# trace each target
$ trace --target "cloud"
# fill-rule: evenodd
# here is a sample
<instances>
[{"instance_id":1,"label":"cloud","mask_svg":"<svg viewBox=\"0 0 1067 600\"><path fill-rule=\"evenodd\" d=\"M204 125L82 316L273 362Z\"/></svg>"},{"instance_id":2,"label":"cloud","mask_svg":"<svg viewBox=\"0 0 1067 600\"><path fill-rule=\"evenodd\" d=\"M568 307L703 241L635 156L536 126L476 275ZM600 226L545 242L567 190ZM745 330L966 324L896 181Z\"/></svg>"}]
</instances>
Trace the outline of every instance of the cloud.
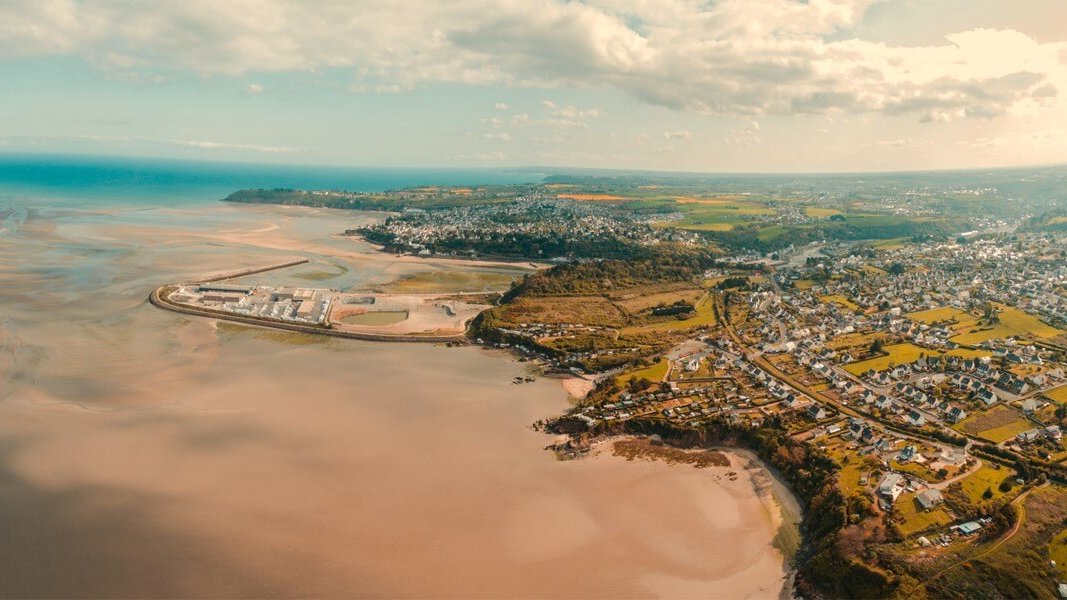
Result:
<instances>
[{"instance_id":1,"label":"cloud","mask_svg":"<svg viewBox=\"0 0 1067 600\"><path fill-rule=\"evenodd\" d=\"M103 70L147 81L189 71L206 76L240 76L252 73L349 70L356 90L396 92L431 83L555 87L612 87L654 105L699 113L748 118L774 114L883 112L933 122L1044 110L1056 102L1060 88L1067 84L1067 42L1042 43L1019 31L982 29L952 32L938 45L906 46L856 38L852 32L874 0L721 0L712 4L685 0L589 0L585 3L562 0L459 0L455 2L367 0L349 2L269 0L146 2L130 0L17 0L0 3L0 58L75 54ZM599 117L599 110L552 105L561 127Z\"/></svg>"},{"instance_id":2,"label":"cloud","mask_svg":"<svg viewBox=\"0 0 1067 600\"><path fill-rule=\"evenodd\" d=\"M558 117L569 120L577 120L596 119L603 115L599 109L587 109L585 110L579 109L572 105L560 106L550 100L544 100L542 104L553 117Z\"/></svg>"},{"instance_id":3,"label":"cloud","mask_svg":"<svg viewBox=\"0 0 1067 600\"><path fill-rule=\"evenodd\" d=\"M259 95L263 93L264 89L262 85L255 83L250 83L245 87L244 92L251 95Z\"/></svg>"},{"instance_id":4,"label":"cloud","mask_svg":"<svg viewBox=\"0 0 1067 600\"><path fill-rule=\"evenodd\" d=\"M663 133L663 137L668 140L681 139L690 139L693 137L693 133L688 130L680 130L676 131L667 131Z\"/></svg>"},{"instance_id":5,"label":"cloud","mask_svg":"<svg viewBox=\"0 0 1067 600\"><path fill-rule=\"evenodd\" d=\"M752 146L760 144L762 140L759 134L761 129L759 123L755 121L750 121L743 126L732 130L729 136L725 141L728 143L739 146Z\"/></svg>"},{"instance_id":6,"label":"cloud","mask_svg":"<svg viewBox=\"0 0 1067 600\"><path fill-rule=\"evenodd\" d=\"M506 142L512 140L512 136L507 132L492 132L490 133L484 133L481 137L488 140L502 141Z\"/></svg>"},{"instance_id":7,"label":"cloud","mask_svg":"<svg viewBox=\"0 0 1067 600\"><path fill-rule=\"evenodd\" d=\"M171 143L182 146L207 149L233 149L244 150L267 153L287 153L300 151L299 149L279 146L271 146L248 144L219 142L215 141L195 140L170 140Z\"/></svg>"},{"instance_id":8,"label":"cloud","mask_svg":"<svg viewBox=\"0 0 1067 600\"><path fill-rule=\"evenodd\" d=\"M494 104L494 108L497 110L507 110L508 108L508 104L502 102L498 102Z\"/></svg>"}]
</instances>

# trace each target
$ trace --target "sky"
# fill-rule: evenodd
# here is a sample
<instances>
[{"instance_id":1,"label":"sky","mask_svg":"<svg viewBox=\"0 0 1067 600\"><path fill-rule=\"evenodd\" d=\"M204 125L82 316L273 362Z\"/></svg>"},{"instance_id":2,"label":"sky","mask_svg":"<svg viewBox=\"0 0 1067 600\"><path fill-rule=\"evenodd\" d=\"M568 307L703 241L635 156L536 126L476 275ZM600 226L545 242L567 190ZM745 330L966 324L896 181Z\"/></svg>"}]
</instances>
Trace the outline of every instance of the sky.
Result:
<instances>
[{"instance_id":1,"label":"sky","mask_svg":"<svg viewBox=\"0 0 1067 600\"><path fill-rule=\"evenodd\" d=\"M395 0L165 0L157 1L0 0L0 152L84 154L356 166L439 167L551 166L725 172L888 171L1067 163L1067 0L453 0L449 1Z\"/></svg>"}]
</instances>

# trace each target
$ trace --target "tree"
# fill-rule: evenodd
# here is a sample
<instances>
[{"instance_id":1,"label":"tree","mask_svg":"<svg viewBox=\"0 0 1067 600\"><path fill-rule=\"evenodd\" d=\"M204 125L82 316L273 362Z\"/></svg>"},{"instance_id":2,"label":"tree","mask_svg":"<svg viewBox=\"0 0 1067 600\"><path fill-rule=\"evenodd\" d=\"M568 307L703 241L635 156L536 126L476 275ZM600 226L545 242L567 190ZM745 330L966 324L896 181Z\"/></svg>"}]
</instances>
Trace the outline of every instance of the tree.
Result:
<instances>
[{"instance_id":1,"label":"tree","mask_svg":"<svg viewBox=\"0 0 1067 600\"><path fill-rule=\"evenodd\" d=\"M869 350L870 354L880 354L884 353L883 346L881 339L880 338L874 340L871 344Z\"/></svg>"},{"instance_id":2,"label":"tree","mask_svg":"<svg viewBox=\"0 0 1067 600\"><path fill-rule=\"evenodd\" d=\"M993 497L993 493L991 489L988 486L982 494L982 498L985 500L989 500Z\"/></svg>"}]
</instances>

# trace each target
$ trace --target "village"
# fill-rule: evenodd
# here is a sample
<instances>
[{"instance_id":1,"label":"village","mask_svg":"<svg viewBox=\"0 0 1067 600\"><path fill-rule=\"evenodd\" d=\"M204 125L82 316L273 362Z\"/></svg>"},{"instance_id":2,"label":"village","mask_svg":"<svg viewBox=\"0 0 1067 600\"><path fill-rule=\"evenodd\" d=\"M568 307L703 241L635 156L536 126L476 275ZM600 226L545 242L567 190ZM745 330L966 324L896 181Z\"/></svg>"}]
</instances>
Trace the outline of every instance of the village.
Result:
<instances>
[{"instance_id":1,"label":"village","mask_svg":"<svg viewBox=\"0 0 1067 600\"><path fill-rule=\"evenodd\" d=\"M577 363L604 355L640 357L647 347L622 345L574 353L547 352L562 339L613 335L621 339L626 330L602 324L532 322L510 327L510 346L552 368L598 379L598 385L571 413L590 428L633 420L660 421L695 430L715 419L750 428L783 427L791 437L822 449L840 465L842 492L866 496L916 560L933 552L966 552L991 524L992 506L1020 501L1035 482L1027 465L1060 467L1067 458L1061 427L1067 414L1067 265L1062 254L1064 238L1021 235L935 243L908 243L872 252L864 245L822 244L792 249L754 265L734 256L704 275L716 316L711 326L698 326L692 315L678 316L680 327L693 323L684 339L673 339L671 347L623 366L588 374Z\"/></svg>"}]
</instances>

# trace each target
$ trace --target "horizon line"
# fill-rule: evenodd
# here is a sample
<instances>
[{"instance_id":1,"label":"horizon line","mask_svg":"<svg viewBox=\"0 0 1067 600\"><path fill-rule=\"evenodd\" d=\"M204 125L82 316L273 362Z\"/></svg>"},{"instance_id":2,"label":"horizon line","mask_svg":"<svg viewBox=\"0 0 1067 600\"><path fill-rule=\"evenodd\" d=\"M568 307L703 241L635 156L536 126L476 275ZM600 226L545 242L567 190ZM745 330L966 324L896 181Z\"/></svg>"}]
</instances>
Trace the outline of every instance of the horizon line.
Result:
<instances>
[{"instance_id":1,"label":"horizon line","mask_svg":"<svg viewBox=\"0 0 1067 600\"><path fill-rule=\"evenodd\" d=\"M402 166L287 162L281 161L261 162L236 159L157 156L143 156L70 152L41 152L0 150L0 161L14 157L29 158L46 157L54 159L77 160L93 159L112 162L126 161L147 163L158 162L228 165L255 167L272 167L367 170L402 171L432 170L437 171L526 171L547 175L561 175L573 173L589 173L674 176L738 177L755 176L876 176L966 173L996 171L1018 171L1063 168L1067 168L1067 162L971 167L952 167L933 169L867 170L845 171L779 171L763 170L741 171L713 171L667 170L643 168L534 165L500 165L436 166L426 165Z\"/></svg>"}]
</instances>

